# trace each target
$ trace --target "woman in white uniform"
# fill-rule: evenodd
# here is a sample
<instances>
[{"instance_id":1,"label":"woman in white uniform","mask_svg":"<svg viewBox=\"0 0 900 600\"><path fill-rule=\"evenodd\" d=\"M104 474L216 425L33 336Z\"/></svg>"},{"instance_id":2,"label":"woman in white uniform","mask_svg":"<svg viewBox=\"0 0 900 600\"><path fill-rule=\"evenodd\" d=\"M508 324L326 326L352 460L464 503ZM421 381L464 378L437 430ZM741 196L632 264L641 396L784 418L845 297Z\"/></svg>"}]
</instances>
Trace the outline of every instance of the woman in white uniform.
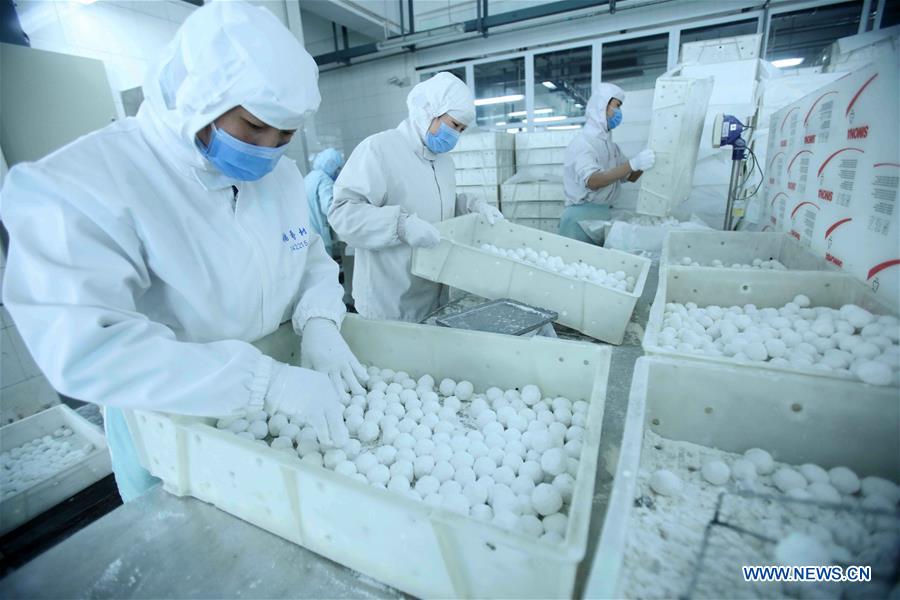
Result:
<instances>
[{"instance_id":1,"label":"woman in white uniform","mask_svg":"<svg viewBox=\"0 0 900 600\"><path fill-rule=\"evenodd\" d=\"M584 127L568 146L564 163L563 178L566 207L560 219L560 234L584 242L593 243L578 223L584 220L609 220L610 208L617 200L622 182L636 182L643 172L653 167L655 158L652 150L645 149L629 160L625 159L618 145L612 141L611 131L622 122L622 105L625 99L625 92L614 84L600 83L590 99L586 111L587 120Z\"/></svg>"},{"instance_id":2,"label":"woman in white uniform","mask_svg":"<svg viewBox=\"0 0 900 600\"><path fill-rule=\"evenodd\" d=\"M411 275L412 247L434 247L440 240L439 231L431 224L469 212L479 212L492 224L503 218L498 210L482 201L456 195L454 163L447 152L453 148L459 136L475 118L474 100L468 87L451 73L442 72L414 87L406 99L410 116L396 128L370 136L356 147L335 183L334 196L328 219L339 238L355 249L353 296L356 310L366 318L418 322L440 305L442 285Z\"/></svg>"},{"instance_id":3,"label":"woman in white uniform","mask_svg":"<svg viewBox=\"0 0 900 600\"><path fill-rule=\"evenodd\" d=\"M119 491L127 502L147 490L156 481L140 465L121 409L145 409L190 415L228 417L262 409L281 412L314 426L322 443L340 445L348 438L339 397L347 388L361 393L365 373L338 332L345 312L336 267L310 226L303 179L294 162L280 159L293 132L319 103L316 63L270 12L241 2L214 2L197 9L185 22L148 76L139 113L81 138L37 162L13 167L4 186L0 210L11 239L3 291L4 301L38 365L59 393L105 406L107 436ZM298 335L303 369L274 361L252 345L290 318Z\"/></svg>"}]
</instances>

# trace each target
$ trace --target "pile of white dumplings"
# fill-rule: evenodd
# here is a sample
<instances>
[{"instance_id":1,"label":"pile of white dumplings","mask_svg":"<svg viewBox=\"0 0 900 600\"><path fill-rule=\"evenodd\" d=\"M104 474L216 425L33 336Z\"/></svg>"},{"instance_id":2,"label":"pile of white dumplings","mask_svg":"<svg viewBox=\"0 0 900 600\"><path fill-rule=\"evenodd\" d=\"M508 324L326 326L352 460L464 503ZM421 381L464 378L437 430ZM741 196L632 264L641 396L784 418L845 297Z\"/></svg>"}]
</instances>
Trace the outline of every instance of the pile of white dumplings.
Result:
<instances>
[{"instance_id":1,"label":"pile of white dumplings","mask_svg":"<svg viewBox=\"0 0 900 600\"><path fill-rule=\"evenodd\" d=\"M303 461L418 500L553 543L563 542L568 522L567 511L572 498L585 432L588 403L560 397L544 397L536 385L504 390L493 386L477 394L471 382L442 379L438 384L430 374L415 379L405 372L369 367L368 394L350 397L343 414L352 438L340 448L320 445L314 430L279 413L271 417L263 411L245 418L220 419L216 426L298 456Z\"/></svg>"},{"instance_id":2,"label":"pile of white dumplings","mask_svg":"<svg viewBox=\"0 0 900 600\"><path fill-rule=\"evenodd\" d=\"M64 426L54 431L52 435L45 435L0 454L0 488L3 500L13 496L57 474L88 456L94 449L93 445L75 434L70 428Z\"/></svg>"},{"instance_id":3,"label":"pile of white dumplings","mask_svg":"<svg viewBox=\"0 0 900 600\"><path fill-rule=\"evenodd\" d=\"M869 583L858 589L846 589L836 584L823 587L809 582L799 587L771 582L756 585L742 580L740 565L870 565L874 576L886 585L900 555L900 485L878 476L861 477L846 465L826 469L814 463L791 465L776 461L770 452L757 447L738 454L692 443L667 439L649 430L645 433L624 563L623 594L627 597L677 597L685 594L689 582L698 569L703 573L696 597L858 597L886 597L891 589ZM703 567L697 563L707 525L718 511L720 520L762 537L719 526L711 536ZM763 494L765 498L739 496L740 491Z\"/></svg>"},{"instance_id":4,"label":"pile of white dumplings","mask_svg":"<svg viewBox=\"0 0 900 600\"><path fill-rule=\"evenodd\" d=\"M759 308L752 304L731 307L709 306L701 308L694 303L666 303L662 327L658 337L658 345L668 351L728 357L741 361L762 362L778 366L827 372L875 385L897 385L900 374L900 319L891 315L876 315L857 305L849 304L837 309L823 306L811 307L809 297L799 295L780 308Z\"/></svg>"},{"instance_id":5,"label":"pile of white dumplings","mask_svg":"<svg viewBox=\"0 0 900 600\"><path fill-rule=\"evenodd\" d=\"M577 280L589 282L606 287L623 291L634 291L635 277L626 275L624 271L607 272L607 271L582 262L566 263L560 256L551 256L546 250L537 251L531 248L503 248L490 244L481 244L480 249L487 252L536 266Z\"/></svg>"},{"instance_id":6,"label":"pile of white dumplings","mask_svg":"<svg viewBox=\"0 0 900 600\"><path fill-rule=\"evenodd\" d=\"M714 259L708 264L702 264L690 257L684 257L678 262L682 266L704 266L720 268L728 267L738 269L784 270L788 270L786 266L776 259L763 260L759 258L753 259L752 263L733 263L727 266L721 259Z\"/></svg>"}]
</instances>

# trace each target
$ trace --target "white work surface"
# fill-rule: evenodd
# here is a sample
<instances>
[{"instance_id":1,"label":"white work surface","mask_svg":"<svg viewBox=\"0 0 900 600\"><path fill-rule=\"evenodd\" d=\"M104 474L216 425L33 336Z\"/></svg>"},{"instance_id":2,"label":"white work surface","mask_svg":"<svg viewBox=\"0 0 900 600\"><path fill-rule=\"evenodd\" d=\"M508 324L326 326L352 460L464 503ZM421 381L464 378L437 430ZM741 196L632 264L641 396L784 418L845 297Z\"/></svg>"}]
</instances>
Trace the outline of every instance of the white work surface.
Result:
<instances>
[{"instance_id":1,"label":"white work surface","mask_svg":"<svg viewBox=\"0 0 900 600\"><path fill-rule=\"evenodd\" d=\"M401 598L404 594L193 498L177 498L157 487L146 495L111 512L0 581L0 598L282 598ZM643 354L640 344L657 283L658 271L654 264L621 346L613 347L587 553L580 566L575 595L581 597L599 538L612 482L610 472L615 470L635 360ZM588 339L577 332L557 327L559 338Z\"/></svg>"}]
</instances>

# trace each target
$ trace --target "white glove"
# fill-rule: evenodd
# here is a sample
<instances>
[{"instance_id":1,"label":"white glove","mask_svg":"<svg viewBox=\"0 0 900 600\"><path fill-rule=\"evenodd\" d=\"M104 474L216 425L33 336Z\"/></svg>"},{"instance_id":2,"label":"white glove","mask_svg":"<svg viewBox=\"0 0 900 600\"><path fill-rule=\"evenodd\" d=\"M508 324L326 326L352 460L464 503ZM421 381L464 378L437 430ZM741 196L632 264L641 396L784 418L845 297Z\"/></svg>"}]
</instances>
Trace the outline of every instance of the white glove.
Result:
<instances>
[{"instance_id":1,"label":"white glove","mask_svg":"<svg viewBox=\"0 0 900 600\"><path fill-rule=\"evenodd\" d=\"M649 149L645 149L640 152L629 160L629 166L634 171L646 171L654 167L655 161L655 155L653 151Z\"/></svg>"},{"instance_id":2,"label":"white glove","mask_svg":"<svg viewBox=\"0 0 900 600\"><path fill-rule=\"evenodd\" d=\"M400 228L400 236L401 240L413 247L431 248L438 245L440 241L440 233L434 226L415 215L408 215Z\"/></svg>"},{"instance_id":3,"label":"white glove","mask_svg":"<svg viewBox=\"0 0 900 600\"><path fill-rule=\"evenodd\" d=\"M368 374L349 348L336 326L331 320L322 318L310 318L303 329L301 343L300 362L301 366L323 373L329 377L339 392L350 392L354 395L365 395L366 393L360 382L368 382Z\"/></svg>"},{"instance_id":4,"label":"white glove","mask_svg":"<svg viewBox=\"0 0 900 600\"><path fill-rule=\"evenodd\" d=\"M480 202L475 208L475 212L484 216L491 225L493 225L497 222L505 219L501 212L496 208L485 202Z\"/></svg>"},{"instance_id":5,"label":"white glove","mask_svg":"<svg viewBox=\"0 0 900 600\"><path fill-rule=\"evenodd\" d=\"M349 433L343 419L343 407L333 382L327 375L308 369L295 367L282 363L275 363L265 401L265 410L271 415L279 412L307 423L315 429L318 439L322 444L343 447L349 438Z\"/></svg>"}]
</instances>

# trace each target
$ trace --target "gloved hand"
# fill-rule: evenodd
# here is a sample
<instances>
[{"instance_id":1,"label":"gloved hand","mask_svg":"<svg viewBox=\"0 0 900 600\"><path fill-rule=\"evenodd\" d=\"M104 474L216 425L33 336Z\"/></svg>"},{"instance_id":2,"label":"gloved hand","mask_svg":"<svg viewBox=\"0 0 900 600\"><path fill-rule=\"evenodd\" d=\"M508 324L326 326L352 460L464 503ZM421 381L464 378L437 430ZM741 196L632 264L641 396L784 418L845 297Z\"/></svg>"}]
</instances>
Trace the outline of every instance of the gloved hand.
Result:
<instances>
[{"instance_id":1,"label":"gloved hand","mask_svg":"<svg viewBox=\"0 0 900 600\"><path fill-rule=\"evenodd\" d=\"M334 322L323 318L312 318L307 321L302 333L300 359L301 366L326 374L332 381L338 391L344 394L348 391L355 395L365 395L366 393L360 382L368 382L368 373L356 358L341 335Z\"/></svg>"},{"instance_id":2,"label":"gloved hand","mask_svg":"<svg viewBox=\"0 0 900 600\"><path fill-rule=\"evenodd\" d=\"M646 171L652 168L655 163L655 155L653 151L649 149L645 149L640 152L629 160L629 166L634 171Z\"/></svg>"},{"instance_id":3,"label":"gloved hand","mask_svg":"<svg viewBox=\"0 0 900 600\"><path fill-rule=\"evenodd\" d=\"M279 412L307 423L315 429L321 444L343 447L349 439L349 433L343 419L343 406L338 397L338 389L327 375L313 370L291 366L283 363L275 363L264 403L266 411L271 415Z\"/></svg>"},{"instance_id":4,"label":"gloved hand","mask_svg":"<svg viewBox=\"0 0 900 600\"><path fill-rule=\"evenodd\" d=\"M413 247L431 248L438 245L440 241L440 233L434 226L415 215L408 215L400 229L400 234L401 240Z\"/></svg>"},{"instance_id":5,"label":"gloved hand","mask_svg":"<svg viewBox=\"0 0 900 600\"><path fill-rule=\"evenodd\" d=\"M486 202L481 202L475 206L477 213L485 217L490 224L493 225L499 221L505 220L505 218L499 210Z\"/></svg>"}]
</instances>

